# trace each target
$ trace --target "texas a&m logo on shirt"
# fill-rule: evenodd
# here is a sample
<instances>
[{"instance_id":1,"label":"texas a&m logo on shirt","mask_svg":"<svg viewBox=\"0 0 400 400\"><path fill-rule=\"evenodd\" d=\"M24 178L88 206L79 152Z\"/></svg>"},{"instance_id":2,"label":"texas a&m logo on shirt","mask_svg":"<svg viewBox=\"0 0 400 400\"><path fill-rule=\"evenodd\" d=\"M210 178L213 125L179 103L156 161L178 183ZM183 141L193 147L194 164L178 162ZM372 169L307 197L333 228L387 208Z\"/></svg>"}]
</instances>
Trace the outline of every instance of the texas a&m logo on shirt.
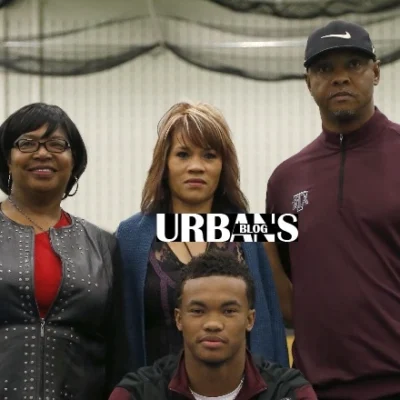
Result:
<instances>
[{"instance_id":1,"label":"texas a&m logo on shirt","mask_svg":"<svg viewBox=\"0 0 400 400\"><path fill-rule=\"evenodd\" d=\"M303 210L305 205L309 204L308 199L308 191L303 191L294 195L293 198L292 202L293 208L296 212L299 212Z\"/></svg>"}]
</instances>

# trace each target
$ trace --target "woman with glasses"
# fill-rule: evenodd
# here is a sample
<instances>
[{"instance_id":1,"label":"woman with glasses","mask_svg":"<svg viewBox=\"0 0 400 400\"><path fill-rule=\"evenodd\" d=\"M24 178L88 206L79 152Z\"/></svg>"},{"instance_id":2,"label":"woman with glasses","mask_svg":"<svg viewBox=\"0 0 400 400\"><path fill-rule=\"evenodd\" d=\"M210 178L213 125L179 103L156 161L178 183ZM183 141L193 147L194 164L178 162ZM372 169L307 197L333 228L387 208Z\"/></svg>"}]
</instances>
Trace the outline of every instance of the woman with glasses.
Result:
<instances>
[{"instance_id":1,"label":"woman with glasses","mask_svg":"<svg viewBox=\"0 0 400 400\"><path fill-rule=\"evenodd\" d=\"M59 400L63 399L84 400L106 399L113 387L126 371L124 338L125 332L121 309L121 276L118 247L112 234L70 214L61 207L62 200L77 193L79 179L87 166L87 155L84 142L76 126L60 107L36 103L21 108L9 117L0 127L0 188L8 197L0 206L0 398L11 400Z\"/></svg>"},{"instance_id":2,"label":"woman with glasses","mask_svg":"<svg viewBox=\"0 0 400 400\"><path fill-rule=\"evenodd\" d=\"M231 252L248 266L256 282L256 322L248 341L250 350L263 356L267 359L288 366L288 358L285 331L269 263L261 243L162 243L156 241L156 213L207 213L214 212L227 213L248 212L248 203L240 188L239 167L236 151L226 119L218 110L207 104L178 103L167 112L159 123L157 142L154 149L153 158L143 190L141 212L122 222L117 231L125 270L124 277L126 297L125 311L127 320L130 346L133 352L132 369L152 364L156 360L168 354L180 352L182 345L182 337L175 325L174 313L175 305L175 285L182 267L190 261L192 257L214 248Z\"/></svg>"}]
</instances>

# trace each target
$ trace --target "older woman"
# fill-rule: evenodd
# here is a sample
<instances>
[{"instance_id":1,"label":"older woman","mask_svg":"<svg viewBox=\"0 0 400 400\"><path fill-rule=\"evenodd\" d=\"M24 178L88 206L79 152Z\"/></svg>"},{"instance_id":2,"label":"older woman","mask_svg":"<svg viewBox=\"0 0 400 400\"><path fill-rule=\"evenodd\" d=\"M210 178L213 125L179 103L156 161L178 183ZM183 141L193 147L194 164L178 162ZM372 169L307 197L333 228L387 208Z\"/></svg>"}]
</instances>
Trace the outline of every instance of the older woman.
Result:
<instances>
[{"instance_id":1,"label":"older woman","mask_svg":"<svg viewBox=\"0 0 400 400\"><path fill-rule=\"evenodd\" d=\"M117 231L123 259L125 273L126 313L130 346L134 357L131 367L136 368L151 364L157 359L167 354L178 352L182 346L182 339L174 324L175 284L182 266L188 263L192 257L213 248L232 252L247 264L256 282L256 310L257 316L255 326L249 337L249 346L251 351L262 355L269 360L288 366L288 358L284 326L268 260L261 244L249 243L164 243L156 242L156 213L165 212L183 213L244 212L248 211L248 203L239 186L239 168L236 152L227 123L219 111L207 104L196 104L180 103L173 106L159 122L158 137L152 161L142 194L141 212L122 222Z\"/></svg>"},{"instance_id":2,"label":"older woman","mask_svg":"<svg viewBox=\"0 0 400 400\"><path fill-rule=\"evenodd\" d=\"M0 188L9 197L1 204L0 220L0 398L5 400L44 399L96 400L107 398L112 388L125 372L124 326L121 316L121 274L119 270L117 243L112 235L91 224L68 213L61 208L61 200L76 193L79 179L86 167L87 157L85 145L77 127L60 107L37 103L23 107L12 115L0 126Z\"/></svg>"}]
</instances>

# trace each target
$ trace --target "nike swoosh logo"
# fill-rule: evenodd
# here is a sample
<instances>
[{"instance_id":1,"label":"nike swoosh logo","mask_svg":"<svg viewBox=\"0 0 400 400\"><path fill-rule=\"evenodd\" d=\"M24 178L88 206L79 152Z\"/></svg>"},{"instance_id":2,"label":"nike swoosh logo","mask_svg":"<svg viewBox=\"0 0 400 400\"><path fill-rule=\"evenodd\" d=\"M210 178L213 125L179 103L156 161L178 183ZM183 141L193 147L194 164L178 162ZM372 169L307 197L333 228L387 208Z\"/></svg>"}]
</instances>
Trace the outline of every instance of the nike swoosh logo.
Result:
<instances>
[{"instance_id":1,"label":"nike swoosh logo","mask_svg":"<svg viewBox=\"0 0 400 400\"><path fill-rule=\"evenodd\" d=\"M336 37L346 39L350 39L351 37L350 33L346 31L346 33L344 34L332 34L323 36L320 38Z\"/></svg>"}]
</instances>

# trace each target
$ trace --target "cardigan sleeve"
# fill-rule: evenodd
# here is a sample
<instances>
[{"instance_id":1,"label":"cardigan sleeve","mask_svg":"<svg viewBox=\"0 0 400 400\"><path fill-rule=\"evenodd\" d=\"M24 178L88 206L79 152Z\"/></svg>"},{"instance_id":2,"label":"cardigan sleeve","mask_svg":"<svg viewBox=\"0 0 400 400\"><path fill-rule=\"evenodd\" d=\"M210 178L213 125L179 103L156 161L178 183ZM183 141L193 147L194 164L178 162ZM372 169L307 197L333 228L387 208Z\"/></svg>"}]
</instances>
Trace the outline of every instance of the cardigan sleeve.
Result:
<instances>
[{"instance_id":1,"label":"cardigan sleeve","mask_svg":"<svg viewBox=\"0 0 400 400\"><path fill-rule=\"evenodd\" d=\"M124 304L123 308L127 329L130 358L129 364L131 370L135 370L146 365L146 353L144 331L144 287L151 244L155 236L156 229L155 220L152 216L143 215L142 213L138 213L119 224L116 234L117 239L120 247L124 278L123 283L123 298Z\"/></svg>"},{"instance_id":2,"label":"cardigan sleeve","mask_svg":"<svg viewBox=\"0 0 400 400\"><path fill-rule=\"evenodd\" d=\"M274 339L275 358L279 364L285 367L289 367L289 360L286 336L286 332L275 285L270 264L262 243L257 243L258 249L258 254L260 269L260 273L266 299L270 314L271 328Z\"/></svg>"},{"instance_id":3,"label":"cardigan sleeve","mask_svg":"<svg viewBox=\"0 0 400 400\"><path fill-rule=\"evenodd\" d=\"M123 276L122 266L119 247L114 237L109 249L111 254L112 266L112 285L111 294L106 321L106 355L105 398L107 399L114 388L129 370L128 359L129 361L129 355L127 337L127 332L124 313L122 312L123 308L123 293L122 289L124 277Z\"/></svg>"}]
</instances>

